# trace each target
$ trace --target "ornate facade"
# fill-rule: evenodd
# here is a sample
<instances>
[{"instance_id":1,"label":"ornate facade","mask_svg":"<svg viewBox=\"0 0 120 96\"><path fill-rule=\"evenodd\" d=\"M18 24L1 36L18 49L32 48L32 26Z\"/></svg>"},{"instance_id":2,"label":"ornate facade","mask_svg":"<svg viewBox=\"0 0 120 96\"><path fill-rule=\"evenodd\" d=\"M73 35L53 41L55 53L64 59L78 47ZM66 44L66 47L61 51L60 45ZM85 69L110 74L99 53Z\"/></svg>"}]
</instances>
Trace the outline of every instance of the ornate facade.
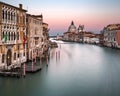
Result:
<instances>
[{"instance_id":1,"label":"ornate facade","mask_svg":"<svg viewBox=\"0 0 120 96\"><path fill-rule=\"evenodd\" d=\"M25 62L26 60L26 43L25 45L23 44L24 38L26 35L26 9L25 11L22 7L22 4L19 4L19 7L17 7L1 2L0 3L0 62L1 66L5 67L3 68L9 68L9 70L12 66L16 66L16 67L20 66L20 64Z\"/></svg>"}]
</instances>

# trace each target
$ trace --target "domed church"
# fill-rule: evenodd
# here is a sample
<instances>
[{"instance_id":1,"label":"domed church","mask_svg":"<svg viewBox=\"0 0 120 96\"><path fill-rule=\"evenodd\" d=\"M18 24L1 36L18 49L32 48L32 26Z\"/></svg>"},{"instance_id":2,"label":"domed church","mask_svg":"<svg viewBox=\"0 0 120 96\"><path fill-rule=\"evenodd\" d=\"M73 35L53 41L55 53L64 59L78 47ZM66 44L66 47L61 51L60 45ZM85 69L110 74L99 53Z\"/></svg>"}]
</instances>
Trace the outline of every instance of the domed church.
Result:
<instances>
[{"instance_id":1,"label":"domed church","mask_svg":"<svg viewBox=\"0 0 120 96\"><path fill-rule=\"evenodd\" d=\"M66 41L79 41L81 36L79 35L83 35L82 34L84 30L84 25L79 25L79 27L77 29L76 26L75 27L74 22L72 21L70 26L68 27L68 31L64 33L63 39Z\"/></svg>"},{"instance_id":2,"label":"domed church","mask_svg":"<svg viewBox=\"0 0 120 96\"><path fill-rule=\"evenodd\" d=\"M72 20L71 24L68 29L68 32L76 32L77 30L76 26L75 26L73 21Z\"/></svg>"}]
</instances>

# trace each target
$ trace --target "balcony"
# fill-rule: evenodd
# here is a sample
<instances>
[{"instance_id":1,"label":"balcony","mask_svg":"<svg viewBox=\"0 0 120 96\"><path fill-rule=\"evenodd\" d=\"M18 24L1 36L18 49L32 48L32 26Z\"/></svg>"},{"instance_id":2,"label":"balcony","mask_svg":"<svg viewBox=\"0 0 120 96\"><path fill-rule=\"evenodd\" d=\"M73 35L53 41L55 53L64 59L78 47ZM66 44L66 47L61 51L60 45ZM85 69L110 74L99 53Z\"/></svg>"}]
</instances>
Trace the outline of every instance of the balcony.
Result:
<instances>
[{"instance_id":1,"label":"balcony","mask_svg":"<svg viewBox=\"0 0 120 96\"><path fill-rule=\"evenodd\" d=\"M16 41L6 41L4 44L2 41L2 46L3 44L8 45L12 45L16 44ZM1 43L0 42L0 44L1 44Z\"/></svg>"},{"instance_id":2,"label":"balcony","mask_svg":"<svg viewBox=\"0 0 120 96\"><path fill-rule=\"evenodd\" d=\"M37 35L33 34L29 36L32 38L33 37L40 37L40 34L35 34Z\"/></svg>"}]
</instances>

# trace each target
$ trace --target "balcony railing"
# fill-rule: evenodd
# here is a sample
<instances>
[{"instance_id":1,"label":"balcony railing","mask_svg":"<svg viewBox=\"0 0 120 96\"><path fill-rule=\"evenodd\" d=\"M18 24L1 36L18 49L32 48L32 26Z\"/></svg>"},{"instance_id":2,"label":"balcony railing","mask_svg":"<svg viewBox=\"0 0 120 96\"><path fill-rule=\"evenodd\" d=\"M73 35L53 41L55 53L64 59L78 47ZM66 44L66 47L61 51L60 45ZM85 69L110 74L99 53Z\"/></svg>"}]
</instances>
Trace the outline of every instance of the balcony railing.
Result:
<instances>
[{"instance_id":1,"label":"balcony railing","mask_svg":"<svg viewBox=\"0 0 120 96\"><path fill-rule=\"evenodd\" d=\"M16 44L16 41L7 41L5 42L0 42L0 45L4 45L3 44L7 45L11 45Z\"/></svg>"}]
</instances>

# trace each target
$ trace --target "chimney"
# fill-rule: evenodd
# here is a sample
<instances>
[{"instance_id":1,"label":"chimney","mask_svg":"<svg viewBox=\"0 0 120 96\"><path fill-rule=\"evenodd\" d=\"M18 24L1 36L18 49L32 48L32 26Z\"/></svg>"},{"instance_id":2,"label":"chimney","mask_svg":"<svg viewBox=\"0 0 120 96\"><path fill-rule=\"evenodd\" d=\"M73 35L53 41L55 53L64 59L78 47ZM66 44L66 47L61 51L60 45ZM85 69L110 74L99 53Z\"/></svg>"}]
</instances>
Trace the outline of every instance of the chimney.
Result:
<instances>
[{"instance_id":1,"label":"chimney","mask_svg":"<svg viewBox=\"0 0 120 96\"><path fill-rule=\"evenodd\" d=\"M22 9L22 4L19 4L19 8Z\"/></svg>"}]
</instances>

